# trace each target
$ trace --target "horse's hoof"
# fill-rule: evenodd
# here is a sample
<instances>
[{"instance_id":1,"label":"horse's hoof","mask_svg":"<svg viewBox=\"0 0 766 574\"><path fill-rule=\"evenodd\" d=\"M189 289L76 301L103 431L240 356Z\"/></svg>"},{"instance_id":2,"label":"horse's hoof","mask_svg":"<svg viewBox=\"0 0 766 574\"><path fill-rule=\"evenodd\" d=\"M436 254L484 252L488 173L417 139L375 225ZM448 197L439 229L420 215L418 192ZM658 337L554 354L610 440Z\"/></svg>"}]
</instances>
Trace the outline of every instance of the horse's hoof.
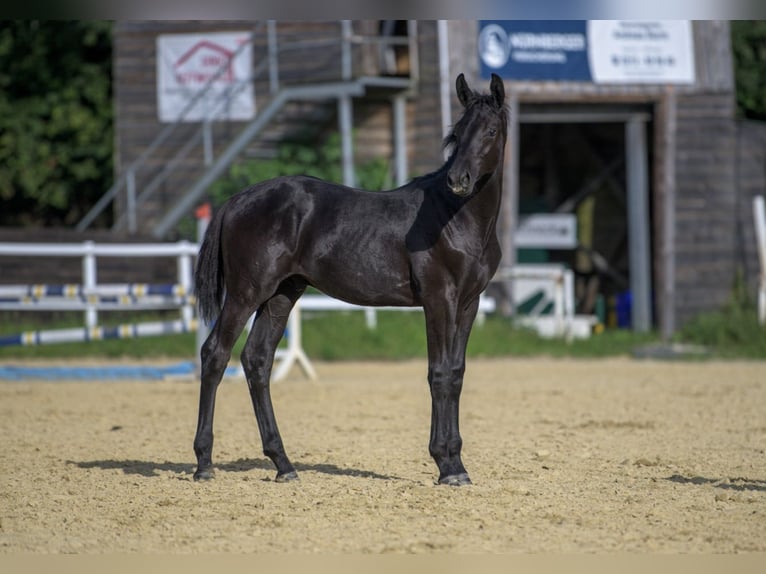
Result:
<instances>
[{"instance_id":1,"label":"horse's hoof","mask_svg":"<svg viewBox=\"0 0 766 574\"><path fill-rule=\"evenodd\" d=\"M211 467L206 469L199 469L194 473L193 478L196 481L203 481L212 480L215 476L215 472Z\"/></svg>"},{"instance_id":2,"label":"horse's hoof","mask_svg":"<svg viewBox=\"0 0 766 574\"><path fill-rule=\"evenodd\" d=\"M442 485L455 486L462 486L471 485L472 483L467 473L462 473L455 475L450 475L439 479L438 483Z\"/></svg>"},{"instance_id":3,"label":"horse's hoof","mask_svg":"<svg viewBox=\"0 0 766 574\"><path fill-rule=\"evenodd\" d=\"M283 483L295 481L299 480L299 477L296 471L293 470L282 474L277 474L275 481L279 483Z\"/></svg>"}]
</instances>

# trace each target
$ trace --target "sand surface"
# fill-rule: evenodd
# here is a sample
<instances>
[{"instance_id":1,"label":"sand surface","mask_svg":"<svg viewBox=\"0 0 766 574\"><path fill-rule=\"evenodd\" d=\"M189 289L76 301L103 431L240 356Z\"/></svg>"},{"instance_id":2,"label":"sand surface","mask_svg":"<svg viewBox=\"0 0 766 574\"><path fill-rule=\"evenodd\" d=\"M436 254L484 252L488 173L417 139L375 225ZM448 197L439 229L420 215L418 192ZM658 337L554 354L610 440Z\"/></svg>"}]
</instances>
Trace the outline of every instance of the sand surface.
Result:
<instances>
[{"instance_id":1,"label":"sand surface","mask_svg":"<svg viewBox=\"0 0 766 574\"><path fill-rule=\"evenodd\" d=\"M276 484L271 463L263 456L246 387L241 379L227 379L219 390L215 426L216 480L202 484L192 481L198 387L192 380L153 382L0 382L0 429L5 452L0 470L0 553L207 552L418 552L766 552L766 364L759 362L642 362L626 360L470 360L461 405L463 459L475 485L459 488L436 486L437 470L427 451L431 408L423 361L396 363L319 363L319 383L307 382L297 369L271 391L285 446L302 479L291 484Z\"/></svg>"}]
</instances>

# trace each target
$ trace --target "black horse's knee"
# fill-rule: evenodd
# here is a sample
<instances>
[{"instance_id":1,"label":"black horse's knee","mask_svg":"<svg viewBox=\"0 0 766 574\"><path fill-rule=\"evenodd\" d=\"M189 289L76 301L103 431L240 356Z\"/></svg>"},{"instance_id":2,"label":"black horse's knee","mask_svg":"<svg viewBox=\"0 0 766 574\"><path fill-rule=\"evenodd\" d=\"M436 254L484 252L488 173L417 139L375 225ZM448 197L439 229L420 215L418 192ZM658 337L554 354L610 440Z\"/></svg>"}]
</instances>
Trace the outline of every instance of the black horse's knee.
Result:
<instances>
[{"instance_id":1,"label":"black horse's knee","mask_svg":"<svg viewBox=\"0 0 766 574\"><path fill-rule=\"evenodd\" d=\"M428 381L433 399L450 400L458 400L462 391L464 367L454 367L446 366L442 368L437 367L429 369Z\"/></svg>"}]
</instances>

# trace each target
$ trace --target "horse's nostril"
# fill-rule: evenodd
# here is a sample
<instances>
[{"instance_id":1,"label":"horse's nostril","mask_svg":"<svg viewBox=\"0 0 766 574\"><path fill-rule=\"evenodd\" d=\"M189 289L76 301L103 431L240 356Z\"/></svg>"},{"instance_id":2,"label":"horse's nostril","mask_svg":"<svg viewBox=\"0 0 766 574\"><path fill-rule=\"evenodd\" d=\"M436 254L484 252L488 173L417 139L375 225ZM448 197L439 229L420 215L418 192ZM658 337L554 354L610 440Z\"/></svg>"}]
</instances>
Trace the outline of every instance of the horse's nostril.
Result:
<instances>
[{"instance_id":1,"label":"horse's nostril","mask_svg":"<svg viewBox=\"0 0 766 574\"><path fill-rule=\"evenodd\" d=\"M470 187L471 181L471 176L468 170L462 172L457 178L451 169L447 174L447 185L454 191L466 190Z\"/></svg>"},{"instance_id":2,"label":"horse's nostril","mask_svg":"<svg viewBox=\"0 0 766 574\"><path fill-rule=\"evenodd\" d=\"M447 186L454 191L461 189L463 186L463 176L457 176L452 172L448 172L447 177Z\"/></svg>"}]
</instances>

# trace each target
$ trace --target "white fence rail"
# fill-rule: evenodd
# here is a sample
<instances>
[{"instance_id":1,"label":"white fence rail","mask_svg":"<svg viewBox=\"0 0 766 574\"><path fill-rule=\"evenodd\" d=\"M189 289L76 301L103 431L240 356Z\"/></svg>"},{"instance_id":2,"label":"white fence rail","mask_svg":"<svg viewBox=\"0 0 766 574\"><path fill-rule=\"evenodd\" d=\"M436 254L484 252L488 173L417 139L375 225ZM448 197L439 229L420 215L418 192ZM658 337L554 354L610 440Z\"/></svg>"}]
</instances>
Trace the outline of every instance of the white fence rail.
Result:
<instances>
[{"instance_id":1,"label":"white fence rail","mask_svg":"<svg viewBox=\"0 0 766 574\"><path fill-rule=\"evenodd\" d=\"M47 311L83 311L85 327L50 331L34 331L0 339L0 343L26 345L148 336L197 331L197 352L204 339L206 328L200 324L196 316L196 303L193 293L193 260L198 251L198 244L190 242L135 244L97 244L91 241L79 243L49 244L31 243L0 243L0 256L45 257L71 257L81 259L82 283L65 285L49 284L0 286L0 310ZM553 315L547 319L538 316L535 320L544 322L536 326L541 334L571 338L574 313L572 272L562 267L519 266L499 271L494 280L513 280L515 285L526 280L547 282L553 305ZM299 301L288 323L287 347L279 350L276 358L281 361L274 370L274 381L285 377L293 364L298 363L310 378L316 378L316 374L302 347L300 311L360 311L365 313L368 327L376 327L376 313L380 310L417 311L420 307L366 307L354 305L322 295L304 295ZM157 285L143 283L121 284L98 284L98 258L105 257L171 257L176 259L177 283ZM106 310L136 311L147 309L178 309L181 317L174 321L128 324L108 327L98 326L98 312ZM482 294L479 309L479 320L495 310L495 301Z\"/></svg>"},{"instance_id":2,"label":"white fence rail","mask_svg":"<svg viewBox=\"0 0 766 574\"><path fill-rule=\"evenodd\" d=\"M98 294L97 269L97 259L104 257L176 257L178 290L180 295L189 295L192 291L192 261L198 250L198 246L188 241L173 243L123 244L97 244L91 240L79 243L44 244L40 243L0 243L0 256L57 257L69 257L81 259L82 273L82 283L80 289L83 294ZM86 297L82 306L85 313L85 326L91 330L97 326L99 305L96 298ZM181 320L190 325L194 317L194 301L187 297L180 306ZM29 310L29 305L22 302L16 307L9 303L4 309L19 309ZM44 310L44 306L40 303L37 310Z\"/></svg>"}]
</instances>

